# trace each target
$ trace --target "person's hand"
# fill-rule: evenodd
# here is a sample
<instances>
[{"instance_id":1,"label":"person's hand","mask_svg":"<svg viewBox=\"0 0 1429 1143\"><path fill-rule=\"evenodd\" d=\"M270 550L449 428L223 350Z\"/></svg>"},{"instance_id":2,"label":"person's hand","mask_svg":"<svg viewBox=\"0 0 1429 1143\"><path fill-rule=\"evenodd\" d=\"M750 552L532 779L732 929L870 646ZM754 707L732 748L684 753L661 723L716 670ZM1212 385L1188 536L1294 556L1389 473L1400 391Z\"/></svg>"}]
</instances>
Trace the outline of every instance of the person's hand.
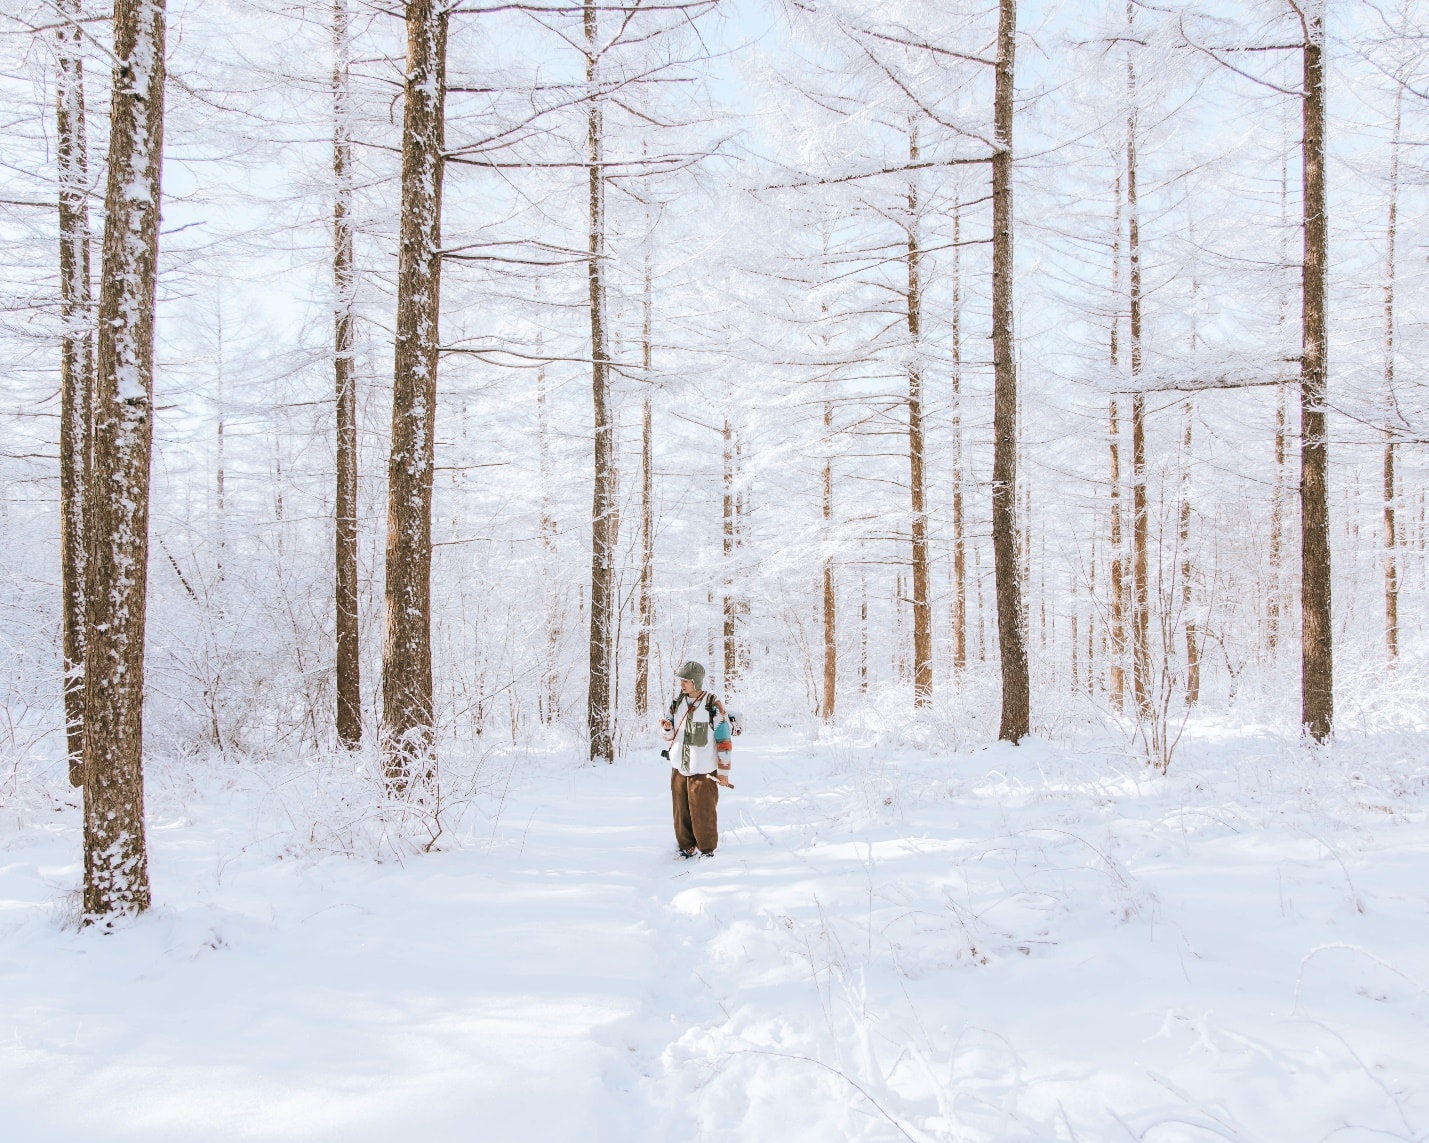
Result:
<instances>
[{"instance_id":1,"label":"person's hand","mask_svg":"<svg viewBox=\"0 0 1429 1143\"><path fill-rule=\"evenodd\" d=\"M667 719L661 719L660 724L661 728L666 731L669 731L673 729L673 724Z\"/></svg>"},{"instance_id":2,"label":"person's hand","mask_svg":"<svg viewBox=\"0 0 1429 1143\"><path fill-rule=\"evenodd\" d=\"M731 789L734 788L732 784L725 773L717 773L717 781L720 786Z\"/></svg>"}]
</instances>

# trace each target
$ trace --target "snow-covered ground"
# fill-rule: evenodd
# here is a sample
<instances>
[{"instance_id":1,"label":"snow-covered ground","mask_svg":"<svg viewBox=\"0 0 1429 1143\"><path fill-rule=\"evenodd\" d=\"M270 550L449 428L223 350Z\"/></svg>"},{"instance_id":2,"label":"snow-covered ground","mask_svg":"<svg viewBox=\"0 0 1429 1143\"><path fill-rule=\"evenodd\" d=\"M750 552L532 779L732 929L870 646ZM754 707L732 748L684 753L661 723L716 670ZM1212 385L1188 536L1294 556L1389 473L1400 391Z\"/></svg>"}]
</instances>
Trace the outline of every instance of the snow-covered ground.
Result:
<instances>
[{"instance_id":1,"label":"snow-covered ground","mask_svg":"<svg viewBox=\"0 0 1429 1143\"><path fill-rule=\"evenodd\" d=\"M129 1140L1212 1140L1424 1139L1429 1130L1429 739L1418 735L1359 737L1318 753L1280 739L1199 726L1164 778L1127 753L1033 743L950 752L752 732L739 741L735 791L721 799L722 845L715 860L690 864L672 857L666 773L653 751L600 770L551 755L487 759L479 793L448 810L452 823L432 854L404 853L326 786L335 771L294 761L285 784L218 762L152 767L149 798L155 910L109 936L72 927L79 852L77 812L10 787L0 830L0 1135L16 1141Z\"/></svg>"}]
</instances>

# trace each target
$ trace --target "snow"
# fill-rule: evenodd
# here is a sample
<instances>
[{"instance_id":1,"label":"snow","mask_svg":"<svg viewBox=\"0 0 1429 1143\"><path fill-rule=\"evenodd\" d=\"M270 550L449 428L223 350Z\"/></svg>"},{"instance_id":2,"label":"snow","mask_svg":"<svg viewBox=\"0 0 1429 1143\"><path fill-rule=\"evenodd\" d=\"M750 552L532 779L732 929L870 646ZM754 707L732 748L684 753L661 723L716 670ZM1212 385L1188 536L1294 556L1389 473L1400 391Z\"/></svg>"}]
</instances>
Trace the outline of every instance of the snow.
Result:
<instances>
[{"instance_id":1,"label":"snow","mask_svg":"<svg viewBox=\"0 0 1429 1143\"><path fill-rule=\"evenodd\" d=\"M81 824L73 806L9 799L0 822L0 1116L12 1139L670 1140L1414 1139L1429 1133L1426 1074L1429 751L1418 733L1365 735L1319 751L1267 734L1194 725L1165 778L1112 741L957 748L751 729L738 743L734 791L721 797L722 846L713 861L674 858L664 764L652 749L607 767L579 767L573 753L487 755L474 798L457 803L434 853L394 844L390 825L356 824L333 761L298 760L277 784L221 760L150 763L150 853L156 908L110 935L73 928Z\"/></svg>"}]
</instances>

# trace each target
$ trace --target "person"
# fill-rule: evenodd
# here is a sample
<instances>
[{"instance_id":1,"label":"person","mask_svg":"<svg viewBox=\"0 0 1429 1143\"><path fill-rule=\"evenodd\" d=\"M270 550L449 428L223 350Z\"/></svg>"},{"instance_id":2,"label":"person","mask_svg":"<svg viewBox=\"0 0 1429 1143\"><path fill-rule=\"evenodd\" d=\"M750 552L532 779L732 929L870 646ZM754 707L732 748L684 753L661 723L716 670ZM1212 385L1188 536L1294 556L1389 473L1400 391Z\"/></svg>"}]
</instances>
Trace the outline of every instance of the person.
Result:
<instances>
[{"instance_id":1,"label":"person","mask_svg":"<svg viewBox=\"0 0 1429 1143\"><path fill-rule=\"evenodd\" d=\"M720 787L733 788L729 779L731 768L731 726L727 713L717 698L703 689L706 672L702 664L688 660L674 673L680 689L660 727L666 748L663 754L671 761L671 787L674 830L680 857L712 857L718 843L717 805Z\"/></svg>"}]
</instances>

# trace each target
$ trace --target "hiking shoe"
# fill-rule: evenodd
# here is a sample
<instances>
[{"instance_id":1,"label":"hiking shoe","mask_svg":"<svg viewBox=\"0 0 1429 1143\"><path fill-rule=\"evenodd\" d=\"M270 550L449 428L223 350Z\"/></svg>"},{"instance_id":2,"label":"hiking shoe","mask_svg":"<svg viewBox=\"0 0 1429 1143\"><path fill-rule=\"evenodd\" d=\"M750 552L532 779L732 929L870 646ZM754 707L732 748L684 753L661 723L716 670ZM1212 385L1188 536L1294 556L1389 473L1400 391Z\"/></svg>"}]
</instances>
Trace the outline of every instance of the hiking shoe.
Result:
<instances>
[{"instance_id":1,"label":"hiking shoe","mask_svg":"<svg viewBox=\"0 0 1429 1143\"><path fill-rule=\"evenodd\" d=\"M681 858L688 859L695 857L697 850L693 849L679 849L678 854Z\"/></svg>"},{"instance_id":2,"label":"hiking shoe","mask_svg":"<svg viewBox=\"0 0 1429 1143\"><path fill-rule=\"evenodd\" d=\"M714 851L707 852L699 852L698 860L702 861L713 858L714 854Z\"/></svg>"}]
</instances>

